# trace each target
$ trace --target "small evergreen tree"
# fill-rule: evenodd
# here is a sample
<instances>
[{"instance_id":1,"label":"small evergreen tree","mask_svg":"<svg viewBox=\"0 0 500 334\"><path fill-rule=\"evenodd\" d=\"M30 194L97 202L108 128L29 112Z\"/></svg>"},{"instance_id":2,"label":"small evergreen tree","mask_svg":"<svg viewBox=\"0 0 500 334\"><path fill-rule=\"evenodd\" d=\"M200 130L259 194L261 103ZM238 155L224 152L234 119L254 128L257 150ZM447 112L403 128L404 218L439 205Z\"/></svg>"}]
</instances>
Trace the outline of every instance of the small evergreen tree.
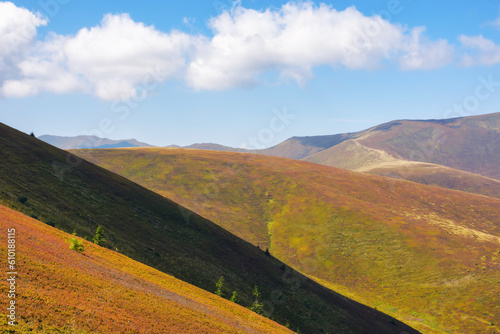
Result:
<instances>
[{"instance_id":1,"label":"small evergreen tree","mask_svg":"<svg viewBox=\"0 0 500 334\"><path fill-rule=\"evenodd\" d=\"M259 300L261 294L260 293L257 286L254 286L254 289L252 293L255 299L254 302L250 308L253 311L258 314L262 314L262 310L263 304L260 303Z\"/></svg>"},{"instance_id":2,"label":"small evergreen tree","mask_svg":"<svg viewBox=\"0 0 500 334\"><path fill-rule=\"evenodd\" d=\"M100 226L98 226L94 238L93 236L92 242L96 244L97 245L102 245L102 244L104 240L104 231L102 227Z\"/></svg>"},{"instance_id":3,"label":"small evergreen tree","mask_svg":"<svg viewBox=\"0 0 500 334\"><path fill-rule=\"evenodd\" d=\"M235 303L239 303L239 300L237 296L237 291L233 291L233 293L230 299L230 301Z\"/></svg>"},{"instance_id":4,"label":"small evergreen tree","mask_svg":"<svg viewBox=\"0 0 500 334\"><path fill-rule=\"evenodd\" d=\"M216 284L216 288L215 294L221 297L223 297L223 293L222 290L224 283L224 278L225 277L221 276Z\"/></svg>"}]
</instances>

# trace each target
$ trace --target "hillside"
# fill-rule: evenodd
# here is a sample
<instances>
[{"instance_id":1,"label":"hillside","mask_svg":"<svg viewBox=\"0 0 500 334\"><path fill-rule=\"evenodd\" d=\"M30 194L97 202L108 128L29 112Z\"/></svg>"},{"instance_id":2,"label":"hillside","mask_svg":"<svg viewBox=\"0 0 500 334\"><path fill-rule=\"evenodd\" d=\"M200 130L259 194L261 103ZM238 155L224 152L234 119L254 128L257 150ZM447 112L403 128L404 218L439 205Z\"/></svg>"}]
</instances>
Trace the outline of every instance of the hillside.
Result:
<instances>
[{"instance_id":1,"label":"hillside","mask_svg":"<svg viewBox=\"0 0 500 334\"><path fill-rule=\"evenodd\" d=\"M153 146L146 143L140 142L134 139L113 140L105 138L101 138L96 136L77 136L69 137L49 135L43 135L37 138L45 142L61 149L71 149L94 148L112 148L135 147L150 147Z\"/></svg>"},{"instance_id":2,"label":"hillside","mask_svg":"<svg viewBox=\"0 0 500 334\"><path fill-rule=\"evenodd\" d=\"M17 318L21 319L15 328L5 323L5 308L0 311L0 332L5 333L146 333L207 333L293 333L282 326L243 307L188 284L108 249L83 241L85 250L81 253L69 249L69 240L72 236L29 217L0 205L0 230L15 229L19 276L18 289L18 298L14 299L19 303ZM7 255L7 238L1 238L0 252ZM5 297L8 293L7 284L2 284L0 293Z\"/></svg>"},{"instance_id":3,"label":"hillside","mask_svg":"<svg viewBox=\"0 0 500 334\"><path fill-rule=\"evenodd\" d=\"M100 224L107 234L105 247L116 250L133 259L208 291L215 291L215 284L222 275L226 281L223 291L227 298L236 290L243 306L249 307L254 302L252 291L255 285L259 287L265 315L284 325L289 324L291 329L309 333L366 333L368 328L372 333L398 333L404 330L410 333L416 333L412 329L381 313L339 295L296 272L258 248L231 234L222 228L173 202L124 178L47 144L42 141L0 124L0 203L70 233L74 231L80 236L91 239Z\"/></svg>"},{"instance_id":4,"label":"hillside","mask_svg":"<svg viewBox=\"0 0 500 334\"><path fill-rule=\"evenodd\" d=\"M484 115L438 120L401 120L388 122L359 132L324 136L294 137L268 149L262 150L258 153L291 158L308 160L313 155L349 140L356 139L359 143L368 148L381 150L398 159L438 164L493 178L500 179L500 171L498 167L500 163L500 112ZM316 157L316 162L321 163L332 157L325 153L321 158Z\"/></svg>"},{"instance_id":5,"label":"hillside","mask_svg":"<svg viewBox=\"0 0 500 334\"><path fill-rule=\"evenodd\" d=\"M423 184L437 186L450 189L463 191L493 197L500 198L500 181L468 172L440 165L399 159L382 150L370 148L363 145L357 140L347 140L338 145L332 147L307 157L304 160L329 166L342 168L365 173L412 181Z\"/></svg>"},{"instance_id":6,"label":"hillside","mask_svg":"<svg viewBox=\"0 0 500 334\"><path fill-rule=\"evenodd\" d=\"M80 150L75 153L106 168L110 169L199 213L253 244L269 248L272 255L341 293L390 314L426 333L498 333L500 329L500 222L500 200L446 189L348 171L302 161L251 154L179 149L152 149Z\"/></svg>"},{"instance_id":7,"label":"hillside","mask_svg":"<svg viewBox=\"0 0 500 334\"><path fill-rule=\"evenodd\" d=\"M397 178L402 178L411 181L479 194L497 197L500 190L497 182L500 178L500 113L484 115L440 120L398 120L379 125L359 132L319 136L293 137L273 147L259 150L247 150L232 148L215 144L196 144L184 148L189 148L252 153L309 161L325 165ZM427 169L428 165L409 163L416 162L430 163L448 168ZM416 167L415 174L410 173L410 168ZM403 165L406 171L400 172Z\"/></svg>"}]
</instances>

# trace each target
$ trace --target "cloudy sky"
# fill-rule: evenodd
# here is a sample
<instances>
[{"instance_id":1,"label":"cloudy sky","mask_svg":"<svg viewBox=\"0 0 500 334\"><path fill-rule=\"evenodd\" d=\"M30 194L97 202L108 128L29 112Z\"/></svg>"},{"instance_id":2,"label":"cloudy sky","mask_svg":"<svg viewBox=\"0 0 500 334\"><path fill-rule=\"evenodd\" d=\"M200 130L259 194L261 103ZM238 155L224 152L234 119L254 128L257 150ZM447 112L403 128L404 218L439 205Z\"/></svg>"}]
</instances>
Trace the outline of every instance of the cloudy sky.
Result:
<instances>
[{"instance_id":1,"label":"cloudy sky","mask_svg":"<svg viewBox=\"0 0 500 334\"><path fill-rule=\"evenodd\" d=\"M119 1L37 0L31 1L0 2L0 121L25 132L71 136L85 134L93 134L114 139L133 138L157 145L186 145L198 142L214 142L231 146L268 147L292 136L330 134L361 130L389 120L443 118L500 112L500 5L495 1L368 0L364 1L297 2L253 0Z\"/></svg>"}]
</instances>

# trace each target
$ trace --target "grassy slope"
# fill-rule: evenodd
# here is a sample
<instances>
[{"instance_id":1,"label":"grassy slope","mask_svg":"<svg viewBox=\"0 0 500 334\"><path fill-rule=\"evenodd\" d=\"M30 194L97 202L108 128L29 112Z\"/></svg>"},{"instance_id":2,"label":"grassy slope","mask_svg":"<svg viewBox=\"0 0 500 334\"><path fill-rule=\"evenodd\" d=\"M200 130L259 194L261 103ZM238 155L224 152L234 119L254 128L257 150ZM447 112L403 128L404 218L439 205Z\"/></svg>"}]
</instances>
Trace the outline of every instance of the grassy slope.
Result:
<instances>
[{"instance_id":1,"label":"grassy slope","mask_svg":"<svg viewBox=\"0 0 500 334\"><path fill-rule=\"evenodd\" d=\"M368 147L383 150L397 157L409 160L439 164L500 180L500 135L500 113L476 116L440 121L405 121L391 122L386 130L376 130L360 139L360 143Z\"/></svg>"},{"instance_id":2,"label":"grassy slope","mask_svg":"<svg viewBox=\"0 0 500 334\"><path fill-rule=\"evenodd\" d=\"M83 150L76 153L133 180L198 212L252 243L269 246L273 255L336 290L371 306L379 308L425 332L456 333L498 333L500 320L500 223L500 200L466 193L336 169L300 161L249 154L177 149L122 149L118 150Z\"/></svg>"},{"instance_id":3,"label":"grassy slope","mask_svg":"<svg viewBox=\"0 0 500 334\"><path fill-rule=\"evenodd\" d=\"M98 225L103 226L107 236L106 246L134 259L206 290L213 291L220 276L224 276L226 281L224 292L229 297L233 290L238 292L242 305L249 306L253 303L251 293L255 284L260 287L267 316L283 324L289 323L292 329L300 328L304 333L364 333L367 328L380 333L390 332L399 333L405 326L399 323L392 325L392 319L359 304L349 301L290 269L274 258L265 255L264 251L236 237L225 230L205 219L184 209L175 203L120 176L70 155L43 142L0 124L0 203L54 225L58 228L70 233L74 230L81 236L91 238ZM22 205L17 198L22 195L29 199Z\"/></svg>"},{"instance_id":4,"label":"grassy slope","mask_svg":"<svg viewBox=\"0 0 500 334\"><path fill-rule=\"evenodd\" d=\"M16 230L19 278L18 285L18 327L8 326L5 322L5 310L0 311L0 332L5 333L55 333L59 332L74 333L208 333L293 333L284 327L245 308L181 281L117 253L84 241L85 250L82 254L69 249L68 242L70 235L10 209L0 205L0 230L5 231L12 228ZM0 253L7 254L7 239L1 237ZM3 281L0 291L3 297L7 295L7 285Z\"/></svg>"},{"instance_id":5,"label":"grassy slope","mask_svg":"<svg viewBox=\"0 0 500 334\"><path fill-rule=\"evenodd\" d=\"M405 160L398 159L381 150L370 148L360 144L357 140L348 140L340 144L307 157L303 160L322 164L333 167L343 168L366 173L407 180L424 184L432 185L455 190L459 190L482 195L500 198L500 181L475 174L439 165Z\"/></svg>"}]
</instances>

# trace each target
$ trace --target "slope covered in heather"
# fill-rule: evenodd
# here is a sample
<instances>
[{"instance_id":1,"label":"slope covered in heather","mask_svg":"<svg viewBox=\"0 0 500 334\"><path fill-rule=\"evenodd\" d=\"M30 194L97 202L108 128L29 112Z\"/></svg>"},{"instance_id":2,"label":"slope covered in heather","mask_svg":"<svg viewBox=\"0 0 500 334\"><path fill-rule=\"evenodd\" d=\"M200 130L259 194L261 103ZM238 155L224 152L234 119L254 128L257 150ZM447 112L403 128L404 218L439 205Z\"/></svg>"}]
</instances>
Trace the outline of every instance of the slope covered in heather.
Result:
<instances>
[{"instance_id":1,"label":"slope covered in heather","mask_svg":"<svg viewBox=\"0 0 500 334\"><path fill-rule=\"evenodd\" d=\"M426 333L498 333L500 320L500 266L500 200L488 197L338 169L302 161L251 154L180 149L120 149L116 150L80 150L75 153L182 204L256 245L269 248L272 255L341 293L388 313Z\"/></svg>"},{"instance_id":2,"label":"slope covered in heather","mask_svg":"<svg viewBox=\"0 0 500 334\"><path fill-rule=\"evenodd\" d=\"M219 226L173 202L122 177L47 144L42 141L0 124L0 203L69 233L76 231L78 235L91 240L98 226L102 226L107 234L105 246L129 257L198 287L213 292L217 281L222 275L226 281L223 292L227 298L236 290L242 306L249 307L255 302L252 293L255 286L259 286L266 316L284 325L289 324L291 329L312 333L363 333L368 330L378 333L399 333L402 329L412 332L410 328L385 315L337 294L291 269L275 258L266 255L264 251L233 235Z\"/></svg>"},{"instance_id":3,"label":"slope covered in heather","mask_svg":"<svg viewBox=\"0 0 500 334\"><path fill-rule=\"evenodd\" d=\"M83 240L84 252L69 250L69 240L72 236L29 217L0 205L0 227L2 231L15 230L19 279L17 283L17 327L10 326L5 321L5 309L0 312L0 332L5 333L134 333L197 333L293 333L284 327L243 307L142 264L113 251ZM0 244L0 253L7 254L7 239L2 237ZM7 296L8 286L2 282L0 294Z\"/></svg>"}]
</instances>

